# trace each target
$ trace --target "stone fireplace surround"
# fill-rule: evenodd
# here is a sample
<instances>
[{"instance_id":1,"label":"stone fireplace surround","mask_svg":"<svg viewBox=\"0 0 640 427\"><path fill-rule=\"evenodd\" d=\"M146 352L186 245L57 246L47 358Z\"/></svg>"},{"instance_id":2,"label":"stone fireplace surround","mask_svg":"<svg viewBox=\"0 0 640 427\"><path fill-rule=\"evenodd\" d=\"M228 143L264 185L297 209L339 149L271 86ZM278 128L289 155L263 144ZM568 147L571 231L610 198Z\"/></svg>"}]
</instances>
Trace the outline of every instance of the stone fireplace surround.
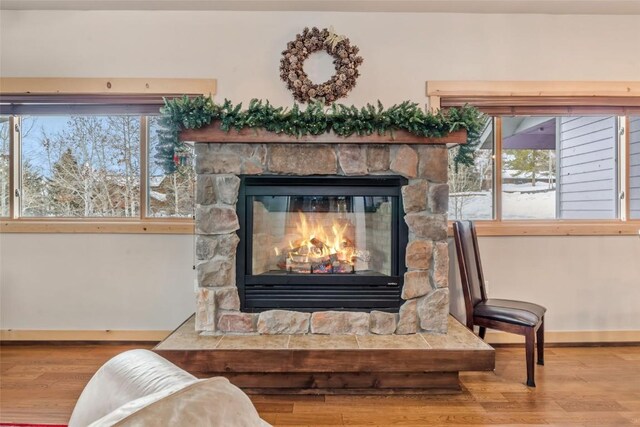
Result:
<instances>
[{"instance_id":1,"label":"stone fireplace surround","mask_svg":"<svg viewBox=\"0 0 640 427\"><path fill-rule=\"evenodd\" d=\"M447 220L448 189L447 178L447 146L434 144L360 143L356 144L299 142L285 144L265 143L198 142L195 147L197 180L196 209L197 306L195 320L196 331L204 335L233 334L354 334L403 335L427 331L446 334L449 314ZM241 175L340 175L344 176L401 175L410 180L402 189L404 217L410 231L405 260L407 269L401 296L404 301L398 313L341 311L298 312L286 310L271 310L258 313L240 312L240 301L235 281L236 254L239 238L236 232L239 228L236 206Z\"/></svg>"}]
</instances>

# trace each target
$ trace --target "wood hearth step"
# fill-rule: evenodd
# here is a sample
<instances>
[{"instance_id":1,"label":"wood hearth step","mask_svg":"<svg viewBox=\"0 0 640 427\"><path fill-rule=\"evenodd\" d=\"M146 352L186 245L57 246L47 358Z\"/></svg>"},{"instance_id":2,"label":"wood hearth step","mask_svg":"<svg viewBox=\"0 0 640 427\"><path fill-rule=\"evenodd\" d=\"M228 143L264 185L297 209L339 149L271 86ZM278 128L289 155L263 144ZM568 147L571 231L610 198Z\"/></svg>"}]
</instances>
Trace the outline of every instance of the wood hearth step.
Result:
<instances>
[{"instance_id":1,"label":"wood hearth step","mask_svg":"<svg viewBox=\"0 0 640 427\"><path fill-rule=\"evenodd\" d=\"M193 316L153 349L159 354L198 377L224 376L249 393L334 394L406 394L453 393L461 391L458 376L459 371L480 371L493 370L495 365L495 352L492 348L450 316L448 334L378 335L235 335L201 336L195 332Z\"/></svg>"}]
</instances>

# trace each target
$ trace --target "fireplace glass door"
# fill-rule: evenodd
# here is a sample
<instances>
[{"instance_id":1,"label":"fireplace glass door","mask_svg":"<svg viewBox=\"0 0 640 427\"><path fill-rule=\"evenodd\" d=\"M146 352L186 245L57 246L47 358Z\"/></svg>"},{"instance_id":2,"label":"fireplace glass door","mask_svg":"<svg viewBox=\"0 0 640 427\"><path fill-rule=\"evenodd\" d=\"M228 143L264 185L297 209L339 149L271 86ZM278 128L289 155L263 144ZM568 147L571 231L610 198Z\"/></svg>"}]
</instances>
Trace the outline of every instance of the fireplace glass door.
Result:
<instances>
[{"instance_id":1,"label":"fireplace glass door","mask_svg":"<svg viewBox=\"0 0 640 427\"><path fill-rule=\"evenodd\" d=\"M392 200L390 196L255 196L253 200L252 257L252 275L269 274L349 274L385 276L391 276L392 236Z\"/></svg>"},{"instance_id":2,"label":"fireplace glass door","mask_svg":"<svg viewBox=\"0 0 640 427\"><path fill-rule=\"evenodd\" d=\"M402 216L401 187L407 183L403 177L344 177L322 176L299 177L279 176L244 176L242 180L238 204L240 242L237 257L237 282L243 310L258 311L277 308L301 310L336 309L363 310L380 309L394 311L399 308L404 269L404 259L407 237L407 228Z\"/></svg>"}]
</instances>

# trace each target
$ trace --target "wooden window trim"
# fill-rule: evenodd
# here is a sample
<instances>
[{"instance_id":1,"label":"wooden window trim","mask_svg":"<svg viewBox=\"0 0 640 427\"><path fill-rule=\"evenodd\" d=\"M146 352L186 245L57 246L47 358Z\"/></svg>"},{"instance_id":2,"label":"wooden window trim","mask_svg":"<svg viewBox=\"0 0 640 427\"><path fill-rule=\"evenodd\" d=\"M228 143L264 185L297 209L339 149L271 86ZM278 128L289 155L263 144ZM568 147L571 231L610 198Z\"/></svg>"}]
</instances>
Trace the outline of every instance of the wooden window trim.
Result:
<instances>
[{"instance_id":1,"label":"wooden window trim","mask_svg":"<svg viewBox=\"0 0 640 427\"><path fill-rule=\"evenodd\" d=\"M640 220L629 220L629 115L640 115L640 81L586 81L582 82L572 81L428 81L426 85L426 92L431 108L458 106L468 103L495 117L494 172L494 221L476 220L476 228L480 236L541 236L640 235ZM626 132L622 142L623 160L620 164L624 169L621 173L625 197L620 219L583 221L579 220L502 220L502 178L501 115L537 115L592 114L597 112L626 117Z\"/></svg>"},{"instance_id":2,"label":"wooden window trim","mask_svg":"<svg viewBox=\"0 0 640 427\"><path fill-rule=\"evenodd\" d=\"M16 190L19 184L19 169L20 161L19 136L17 131L16 120L15 116L10 116L9 121L9 157L10 161L9 168L9 218L16 218L16 209L15 205L19 202L19 198L17 197Z\"/></svg>"},{"instance_id":3,"label":"wooden window trim","mask_svg":"<svg viewBox=\"0 0 640 427\"><path fill-rule=\"evenodd\" d=\"M105 95L109 94L116 95L175 95L192 94L215 95L218 82L214 79L176 79L154 78L150 79L140 78L26 78L4 77L0 79L0 94L48 94L71 95Z\"/></svg>"},{"instance_id":4,"label":"wooden window trim","mask_svg":"<svg viewBox=\"0 0 640 427\"><path fill-rule=\"evenodd\" d=\"M66 218L44 219L22 219L6 219L0 222L0 233L42 233L93 234L97 233L122 234L194 234L194 221L190 219L139 219L135 218L129 219L106 219L76 219Z\"/></svg>"},{"instance_id":5,"label":"wooden window trim","mask_svg":"<svg viewBox=\"0 0 640 427\"><path fill-rule=\"evenodd\" d=\"M9 174L10 213L8 218L0 218L0 233L70 233L157 234L194 234L194 220L190 218L165 218L149 217L147 192L148 186L148 124L146 116L141 115L140 190L140 216L132 218L30 218L20 217L19 201L15 190L20 188L20 170L21 164L19 135L15 132L16 116L10 116L10 170ZM218 84L215 79L154 79L132 78L12 78L2 77L0 81L0 95L40 96L55 96L66 97L70 100L84 96L103 96L110 103L117 103L118 99L136 99L148 96L176 96L201 94L214 96Z\"/></svg>"},{"instance_id":6,"label":"wooden window trim","mask_svg":"<svg viewBox=\"0 0 640 427\"><path fill-rule=\"evenodd\" d=\"M428 81L426 85L427 96L448 97L534 97L631 97L640 97L640 81Z\"/></svg>"},{"instance_id":7,"label":"wooden window trim","mask_svg":"<svg viewBox=\"0 0 640 427\"><path fill-rule=\"evenodd\" d=\"M537 236L638 236L640 232L640 220L626 221L619 220L603 221L550 220L514 220L496 221L479 220L475 222L477 234L482 237ZM452 225L450 221L449 226L449 236L453 236Z\"/></svg>"}]
</instances>

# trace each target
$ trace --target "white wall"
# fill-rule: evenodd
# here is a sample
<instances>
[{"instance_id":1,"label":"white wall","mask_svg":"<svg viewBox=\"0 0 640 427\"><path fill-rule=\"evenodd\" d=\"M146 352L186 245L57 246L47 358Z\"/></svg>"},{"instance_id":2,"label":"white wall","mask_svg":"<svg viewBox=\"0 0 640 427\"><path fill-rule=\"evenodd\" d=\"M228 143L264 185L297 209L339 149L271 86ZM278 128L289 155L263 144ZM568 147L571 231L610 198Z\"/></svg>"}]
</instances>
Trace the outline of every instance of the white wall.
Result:
<instances>
[{"instance_id":1,"label":"white wall","mask_svg":"<svg viewBox=\"0 0 640 427\"><path fill-rule=\"evenodd\" d=\"M368 13L136 12L2 11L0 18L0 75L20 77L189 77L218 78L218 101L226 97L242 102L257 96L285 106L293 101L279 77L280 51L306 25L333 26L359 46L365 61L359 83L345 103L361 104L379 99L387 105L407 99L425 103L424 86L425 80L636 80L640 75L640 56L635 55L640 36L637 16L499 15ZM191 236L103 235L2 235L0 239L2 329L172 329L193 309ZM639 319L629 314L640 311L640 273L638 265L640 241L637 237L569 238L482 238L484 261L492 295L541 301L550 308L547 330L618 329L640 329Z\"/></svg>"},{"instance_id":2,"label":"white wall","mask_svg":"<svg viewBox=\"0 0 640 427\"><path fill-rule=\"evenodd\" d=\"M640 245L640 236L568 236L549 237L529 236L525 237L485 237L479 239L481 258L489 297L530 301L547 307L546 324L549 331L595 331L640 330ZM457 263L452 257L452 277L456 278L456 287L452 289L452 310L456 315L464 313Z\"/></svg>"},{"instance_id":3,"label":"white wall","mask_svg":"<svg viewBox=\"0 0 640 427\"><path fill-rule=\"evenodd\" d=\"M1 285L0 320L2 329L61 330L172 330L194 311L193 236L186 235L32 234L0 234L0 281Z\"/></svg>"},{"instance_id":4,"label":"white wall","mask_svg":"<svg viewBox=\"0 0 640 427\"><path fill-rule=\"evenodd\" d=\"M256 97L267 98L277 104L291 104L292 98L279 78L280 53L304 26L333 26L359 47L365 60L357 86L346 101L358 104L382 99L386 104L411 99L424 102L425 80L612 80L637 79L640 75L640 57L635 54L640 37L637 16L499 15L459 14L227 12L166 12L50 11L32 12L2 11L0 72L3 76L154 77L216 77L219 83L219 99L228 97L238 101Z\"/></svg>"}]
</instances>

